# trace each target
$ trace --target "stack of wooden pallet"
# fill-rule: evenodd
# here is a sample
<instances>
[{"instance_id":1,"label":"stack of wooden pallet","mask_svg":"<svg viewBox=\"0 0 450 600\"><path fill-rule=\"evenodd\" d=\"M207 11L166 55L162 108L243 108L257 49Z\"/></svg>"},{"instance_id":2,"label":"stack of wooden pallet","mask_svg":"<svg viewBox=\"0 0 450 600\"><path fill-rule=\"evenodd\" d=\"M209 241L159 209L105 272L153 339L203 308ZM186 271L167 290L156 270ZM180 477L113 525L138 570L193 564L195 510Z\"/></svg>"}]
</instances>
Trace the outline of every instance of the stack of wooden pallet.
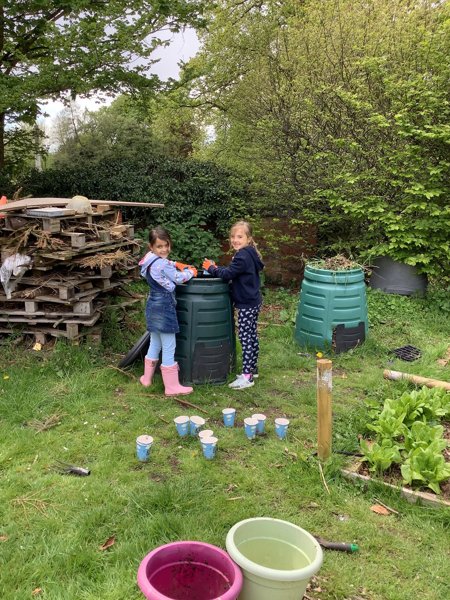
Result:
<instances>
[{"instance_id":1,"label":"stack of wooden pallet","mask_svg":"<svg viewBox=\"0 0 450 600\"><path fill-rule=\"evenodd\" d=\"M88 213L81 213L63 206L48 206L38 207L32 206L17 208L9 206L0 222L0 241L2 272L2 286L0 290L0 333L11 333L17 331L34 334L37 342L45 343L49 336L65 337L75 341L87 334L95 332L93 326L101 322L102 309L106 306L111 291L138 277L137 264L141 250L140 245L134 238L134 226L121 222L121 214L118 208L104 203L93 204ZM30 257L31 263L16 273L5 271L11 278L5 277L4 266L9 264L7 258Z\"/></svg>"}]
</instances>

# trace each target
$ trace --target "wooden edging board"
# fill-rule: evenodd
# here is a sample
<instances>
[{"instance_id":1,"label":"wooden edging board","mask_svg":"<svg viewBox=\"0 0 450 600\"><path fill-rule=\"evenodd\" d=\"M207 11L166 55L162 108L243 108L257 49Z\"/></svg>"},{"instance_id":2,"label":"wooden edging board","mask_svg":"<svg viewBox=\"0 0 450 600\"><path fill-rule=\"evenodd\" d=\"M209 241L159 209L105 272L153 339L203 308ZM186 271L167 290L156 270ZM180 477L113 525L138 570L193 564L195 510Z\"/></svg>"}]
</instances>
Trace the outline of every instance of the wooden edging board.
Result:
<instances>
[{"instance_id":1,"label":"wooden edging board","mask_svg":"<svg viewBox=\"0 0 450 600\"><path fill-rule=\"evenodd\" d=\"M399 492L401 496L405 498L410 503L414 504L420 501L421 503L441 508L445 507L450 508L450 502L442 499L435 495L427 492L414 491L408 488L398 486L376 479L374 479L368 476L359 474L350 470L342 469L341 472L344 477L349 480L355 480L367 483L373 483L378 484Z\"/></svg>"},{"instance_id":2,"label":"wooden edging board","mask_svg":"<svg viewBox=\"0 0 450 600\"><path fill-rule=\"evenodd\" d=\"M6 205L2 205L2 212L7 212L19 209L48 207L55 206L65 206L70 202L71 198L29 198L20 200L8 202ZM159 203L153 203L118 201L99 200L89 199L89 202L94 205L129 206L147 208L163 208L165 204Z\"/></svg>"}]
</instances>

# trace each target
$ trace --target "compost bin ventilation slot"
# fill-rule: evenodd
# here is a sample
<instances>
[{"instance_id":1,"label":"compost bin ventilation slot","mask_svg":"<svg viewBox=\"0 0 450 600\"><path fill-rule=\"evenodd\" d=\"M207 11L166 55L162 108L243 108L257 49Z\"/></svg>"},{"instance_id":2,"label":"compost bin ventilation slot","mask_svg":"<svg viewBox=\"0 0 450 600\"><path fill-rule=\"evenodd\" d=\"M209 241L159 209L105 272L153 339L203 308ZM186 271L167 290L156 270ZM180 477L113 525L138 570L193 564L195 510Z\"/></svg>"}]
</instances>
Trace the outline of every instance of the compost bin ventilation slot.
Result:
<instances>
[{"instance_id":1,"label":"compost bin ventilation slot","mask_svg":"<svg viewBox=\"0 0 450 600\"><path fill-rule=\"evenodd\" d=\"M362 320L356 327L347 327L343 324L337 325L333 332L333 341L336 354L352 349L362 344L365 340L365 325Z\"/></svg>"}]
</instances>

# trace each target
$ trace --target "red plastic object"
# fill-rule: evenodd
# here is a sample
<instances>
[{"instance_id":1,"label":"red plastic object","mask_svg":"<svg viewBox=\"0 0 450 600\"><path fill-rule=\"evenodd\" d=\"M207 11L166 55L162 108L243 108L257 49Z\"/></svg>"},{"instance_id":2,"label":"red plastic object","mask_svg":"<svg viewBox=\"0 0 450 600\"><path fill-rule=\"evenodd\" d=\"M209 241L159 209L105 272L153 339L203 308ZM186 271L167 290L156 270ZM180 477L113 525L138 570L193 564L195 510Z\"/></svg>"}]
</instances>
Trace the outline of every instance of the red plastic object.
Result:
<instances>
[{"instance_id":1,"label":"red plastic object","mask_svg":"<svg viewBox=\"0 0 450 600\"><path fill-rule=\"evenodd\" d=\"M2 195L0 199L0 206L3 205L7 204L7 197L3 195ZM1 215L0 213L0 218L5 218L5 214L3 212Z\"/></svg>"},{"instance_id":2,"label":"red plastic object","mask_svg":"<svg viewBox=\"0 0 450 600\"><path fill-rule=\"evenodd\" d=\"M226 552L215 546L206 543L193 541L182 541L167 544L156 548L143 559L138 569L137 580L140 589L148 600L237 600L243 583L242 573Z\"/></svg>"}]
</instances>

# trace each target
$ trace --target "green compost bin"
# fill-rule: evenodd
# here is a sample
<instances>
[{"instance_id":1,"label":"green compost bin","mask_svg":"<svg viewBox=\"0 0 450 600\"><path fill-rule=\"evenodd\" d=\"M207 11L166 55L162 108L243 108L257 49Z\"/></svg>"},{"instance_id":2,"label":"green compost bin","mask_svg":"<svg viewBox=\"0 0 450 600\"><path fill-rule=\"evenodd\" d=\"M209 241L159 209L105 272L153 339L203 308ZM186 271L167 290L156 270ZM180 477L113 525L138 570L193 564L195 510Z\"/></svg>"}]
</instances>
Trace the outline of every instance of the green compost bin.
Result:
<instances>
[{"instance_id":1,"label":"green compost bin","mask_svg":"<svg viewBox=\"0 0 450 600\"><path fill-rule=\"evenodd\" d=\"M226 382L229 374L236 369L236 343L234 325L233 310L229 290L229 285L219 278L201 277L191 279L187 284L176 286L177 314L180 330L176 337L176 359L180 367L180 380L185 384L221 384Z\"/></svg>"},{"instance_id":2,"label":"green compost bin","mask_svg":"<svg viewBox=\"0 0 450 600\"><path fill-rule=\"evenodd\" d=\"M360 344L365 340L368 330L368 319L366 293L363 270L359 268L347 270L335 271L306 266L302 283L295 330L295 338L299 345L317 349L328 349L332 348L337 352L345 351Z\"/></svg>"}]
</instances>

